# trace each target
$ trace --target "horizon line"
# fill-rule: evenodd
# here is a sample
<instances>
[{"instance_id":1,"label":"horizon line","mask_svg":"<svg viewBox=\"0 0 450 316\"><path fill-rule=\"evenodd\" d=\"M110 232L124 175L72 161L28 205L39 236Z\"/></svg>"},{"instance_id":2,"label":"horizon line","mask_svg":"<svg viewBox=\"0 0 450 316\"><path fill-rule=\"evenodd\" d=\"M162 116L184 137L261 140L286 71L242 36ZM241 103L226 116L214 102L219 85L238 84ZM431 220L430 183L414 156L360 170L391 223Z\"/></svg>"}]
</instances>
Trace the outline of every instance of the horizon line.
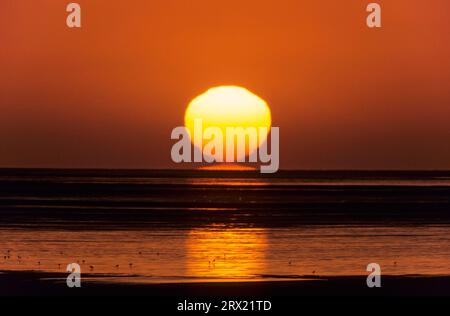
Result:
<instances>
[{"instance_id":1,"label":"horizon line","mask_svg":"<svg viewBox=\"0 0 450 316\"><path fill-rule=\"evenodd\" d=\"M66 171L168 171L172 172L181 171L216 172L259 172L257 168L253 169L248 168L237 169L208 169L203 166L195 168L105 168L83 167L0 167L0 171L11 170L31 170ZM376 168L372 169L357 168L353 169L343 168L318 169L320 168L302 169L298 169L284 168L286 169L281 169L277 172L450 172L450 169L402 169L392 168L380 169Z\"/></svg>"}]
</instances>

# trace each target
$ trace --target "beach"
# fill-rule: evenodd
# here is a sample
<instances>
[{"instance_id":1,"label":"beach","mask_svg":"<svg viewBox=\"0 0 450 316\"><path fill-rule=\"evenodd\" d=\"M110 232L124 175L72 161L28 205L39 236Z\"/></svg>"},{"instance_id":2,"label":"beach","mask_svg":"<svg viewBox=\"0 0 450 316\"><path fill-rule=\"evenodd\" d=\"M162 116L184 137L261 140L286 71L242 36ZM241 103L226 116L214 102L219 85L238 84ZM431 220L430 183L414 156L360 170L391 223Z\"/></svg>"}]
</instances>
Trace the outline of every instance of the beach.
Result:
<instances>
[{"instance_id":1,"label":"beach","mask_svg":"<svg viewBox=\"0 0 450 316\"><path fill-rule=\"evenodd\" d=\"M258 298L269 298L303 296L450 296L450 276L435 276L431 277L419 276L389 276L383 279L382 288L367 288L366 283L366 278L353 276L343 277L322 278L298 281L291 281L231 282L185 283L150 284L144 283L124 283L98 280L94 282L90 281L83 282L81 288L68 288L65 282L66 274L61 274L26 272L0 272L0 295L13 296L31 295L36 296L107 296L111 295L118 296L142 296L165 297L206 297L224 299L233 297ZM106 280L111 276L104 276Z\"/></svg>"}]
</instances>

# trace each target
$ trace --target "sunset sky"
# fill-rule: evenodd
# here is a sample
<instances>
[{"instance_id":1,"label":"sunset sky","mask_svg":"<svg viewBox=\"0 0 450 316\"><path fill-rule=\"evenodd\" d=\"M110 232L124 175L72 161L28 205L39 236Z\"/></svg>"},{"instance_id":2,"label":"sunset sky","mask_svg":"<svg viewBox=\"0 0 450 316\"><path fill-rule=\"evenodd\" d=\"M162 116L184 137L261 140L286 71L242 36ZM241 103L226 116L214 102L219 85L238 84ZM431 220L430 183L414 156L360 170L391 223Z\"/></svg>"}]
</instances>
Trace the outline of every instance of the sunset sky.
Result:
<instances>
[{"instance_id":1,"label":"sunset sky","mask_svg":"<svg viewBox=\"0 0 450 316\"><path fill-rule=\"evenodd\" d=\"M222 85L241 85L266 100L272 111L273 126L280 126L281 143L280 168L299 169L450 169L450 2L446 0L403 0L375 1L382 5L382 29L370 29L365 25L367 0L191 0L132 0L128 1L78 0L82 8L82 29L69 29L66 25L68 0L0 0L0 167L131 168L173 168L170 155L172 129L183 124L184 111L191 100L211 87Z\"/></svg>"}]
</instances>

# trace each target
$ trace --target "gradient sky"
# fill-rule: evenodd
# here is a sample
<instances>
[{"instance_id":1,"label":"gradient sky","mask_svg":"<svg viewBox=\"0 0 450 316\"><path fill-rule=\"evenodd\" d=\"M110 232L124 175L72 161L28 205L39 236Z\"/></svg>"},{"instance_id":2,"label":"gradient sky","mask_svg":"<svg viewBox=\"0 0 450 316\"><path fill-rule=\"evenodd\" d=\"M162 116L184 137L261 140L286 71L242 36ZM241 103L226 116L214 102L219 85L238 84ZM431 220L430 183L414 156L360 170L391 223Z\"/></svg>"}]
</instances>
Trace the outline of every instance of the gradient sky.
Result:
<instances>
[{"instance_id":1,"label":"gradient sky","mask_svg":"<svg viewBox=\"0 0 450 316\"><path fill-rule=\"evenodd\" d=\"M178 0L78 1L82 7L82 29L70 29L65 25L67 0L1 0L0 8L0 167L173 168L170 156L172 128L183 124L184 111L189 101L212 86L231 84L243 86L265 99L271 107L274 125L281 128L281 167L301 169L450 169L450 2L446 0L401 0L377 1L383 8L383 28L374 30L366 27L366 0L270 0Z\"/></svg>"}]
</instances>

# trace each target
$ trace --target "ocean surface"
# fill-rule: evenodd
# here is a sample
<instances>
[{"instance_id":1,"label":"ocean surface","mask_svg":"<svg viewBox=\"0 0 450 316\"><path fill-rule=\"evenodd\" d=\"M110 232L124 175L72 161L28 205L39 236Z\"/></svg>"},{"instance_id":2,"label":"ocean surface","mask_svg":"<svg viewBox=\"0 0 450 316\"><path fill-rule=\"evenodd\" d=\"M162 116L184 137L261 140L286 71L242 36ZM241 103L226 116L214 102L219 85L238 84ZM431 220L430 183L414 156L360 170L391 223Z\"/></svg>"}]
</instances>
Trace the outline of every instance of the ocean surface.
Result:
<instances>
[{"instance_id":1,"label":"ocean surface","mask_svg":"<svg viewBox=\"0 0 450 316\"><path fill-rule=\"evenodd\" d=\"M248 281L302 279L331 276L367 275L366 268L369 263L379 263L384 275L450 275L450 172L283 171L269 177L252 171L114 170L26 170L0 169L0 271L23 271L64 272L68 264L77 262L88 279L103 281L161 283L211 281Z\"/></svg>"}]
</instances>

